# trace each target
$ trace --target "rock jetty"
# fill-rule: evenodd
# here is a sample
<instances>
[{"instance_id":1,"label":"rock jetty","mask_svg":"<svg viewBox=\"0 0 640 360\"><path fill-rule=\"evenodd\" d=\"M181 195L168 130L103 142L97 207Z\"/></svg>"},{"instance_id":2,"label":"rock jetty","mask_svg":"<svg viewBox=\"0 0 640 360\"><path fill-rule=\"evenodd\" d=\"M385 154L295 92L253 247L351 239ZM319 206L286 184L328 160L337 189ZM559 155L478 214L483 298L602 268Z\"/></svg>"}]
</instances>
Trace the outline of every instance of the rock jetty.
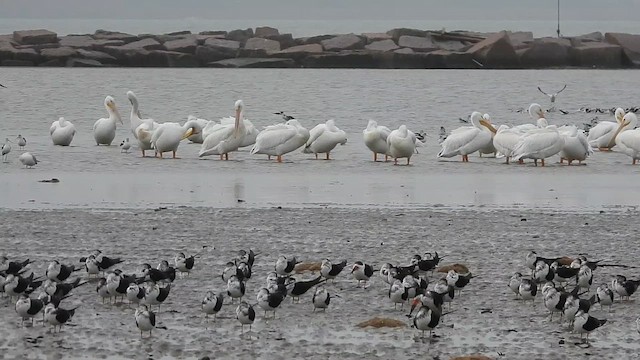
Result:
<instances>
[{"instance_id":1,"label":"rock jetty","mask_svg":"<svg viewBox=\"0 0 640 360\"><path fill-rule=\"evenodd\" d=\"M640 68L640 35L596 32L580 36L556 38L534 38L532 32L514 32L480 33L464 31L449 32L399 28L382 33L342 34L295 38L290 34L281 34L279 30L269 26L229 31L207 31L196 34L186 31L158 35L152 34L135 35L98 29L94 34L60 36L45 29L17 31L8 35L0 35L0 66L101 67L207 67L230 68L360 68L405 69L427 68L442 69L478 69L561 68L571 67L592 68Z\"/></svg>"}]
</instances>

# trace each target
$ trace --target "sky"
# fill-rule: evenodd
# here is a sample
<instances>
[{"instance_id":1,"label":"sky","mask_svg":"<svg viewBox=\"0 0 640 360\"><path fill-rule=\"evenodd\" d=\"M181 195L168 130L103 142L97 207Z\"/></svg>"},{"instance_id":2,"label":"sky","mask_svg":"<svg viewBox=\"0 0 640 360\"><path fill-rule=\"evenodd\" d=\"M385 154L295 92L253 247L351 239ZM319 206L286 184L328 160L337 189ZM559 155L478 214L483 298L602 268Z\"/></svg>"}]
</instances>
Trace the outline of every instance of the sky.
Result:
<instances>
[{"instance_id":1,"label":"sky","mask_svg":"<svg viewBox=\"0 0 640 360\"><path fill-rule=\"evenodd\" d=\"M61 19L74 18L97 19L169 19L194 18L240 20L248 19L311 20L337 20L352 19L375 20L421 20L443 19L454 20L544 20L555 19L556 15L557 0L354 0L152 0L0 0L0 18L16 18ZM602 21L635 21L640 10L640 0L560 0L562 19L569 20Z\"/></svg>"}]
</instances>

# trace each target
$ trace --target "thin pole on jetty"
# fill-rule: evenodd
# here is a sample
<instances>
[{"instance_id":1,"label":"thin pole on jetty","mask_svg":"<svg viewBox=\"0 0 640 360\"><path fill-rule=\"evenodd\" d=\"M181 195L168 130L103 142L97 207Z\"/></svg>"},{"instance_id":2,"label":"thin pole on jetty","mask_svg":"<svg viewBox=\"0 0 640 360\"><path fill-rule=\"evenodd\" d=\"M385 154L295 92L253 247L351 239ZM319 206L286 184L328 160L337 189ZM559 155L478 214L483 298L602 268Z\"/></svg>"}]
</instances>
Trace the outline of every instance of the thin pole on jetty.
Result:
<instances>
[{"instance_id":1,"label":"thin pole on jetty","mask_svg":"<svg viewBox=\"0 0 640 360\"><path fill-rule=\"evenodd\" d=\"M559 39L560 37L560 0L557 0L557 35Z\"/></svg>"}]
</instances>

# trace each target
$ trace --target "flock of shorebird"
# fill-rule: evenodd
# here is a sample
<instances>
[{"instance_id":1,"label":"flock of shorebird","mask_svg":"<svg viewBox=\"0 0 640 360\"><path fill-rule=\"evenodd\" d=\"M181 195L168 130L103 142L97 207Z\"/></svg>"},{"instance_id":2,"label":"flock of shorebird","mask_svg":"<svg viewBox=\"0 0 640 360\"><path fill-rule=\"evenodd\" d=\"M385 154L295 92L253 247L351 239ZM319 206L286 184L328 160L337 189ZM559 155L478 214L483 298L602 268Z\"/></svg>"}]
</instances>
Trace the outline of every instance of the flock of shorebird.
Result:
<instances>
[{"instance_id":1,"label":"flock of shorebird","mask_svg":"<svg viewBox=\"0 0 640 360\"><path fill-rule=\"evenodd\" d=\"M566 160L570 166L574 161L583 162L596 150L609 151L614 147L632 158L633 165L640 159L640 129L636 129L637 117L633 111L626 112L621 107L615 110L615 121L601 121L594 124L586 131L573 125L563 126L550 125L545 117L547 113L538 103L529 105L528 111L535 124L531 123L514 126L502 125L496 128L489 115L474 111L469 118L470 126L462 126L448 133L441 127L439 140L441 148L437 158L448 158L460 156L463 162L469 162L469 155L477 152L481 155L487 154L521 163L528 158L544 166L547 158L559 155L561 164ZM198 156L220 155L220 159L228 160L229 154L243 147L251 146L251 154L263 154L281 161L284 155L302 148L304 153L321 154L329 161L331 152L340 144L344 145L347 141L347 134L336 126L335 121L331 119L308 130L295 118L279 111L285 122L264 127L260 132L243 114L244 104L242 100L234 102L235 115L214 122L190 115L184 124L173 122L159 123L149 118L142 117L136 95L130 90L126 95L131 104L130 123L131 132L143 157L146 151L153 151L156 157L163 158L165 153L171 153L174 158L182 140L186 139L202 145ZM378 161L378 155L383 155L386 161L392 156L396 165L399 159L406 159L406 165L410 164L411 157L424 142L426 133L410 131L405 124L394 130L370 120L363 132L364 143L373 154L373 160ZM110 117L97 120L92 128L96 145L111 145L115 139L117 122L123 123L113 96L106 96L104 105ZM49 130L53 145L69 146L77 132L74 125L62 117L53 122ZM39 163L33 154L24 151L19 158L20 162L28 168ZM11 141L7 138L1 149L4 162L11 151ZM128 152L133 143L127 138L121 143L122 151ZM19 135L18 144L22 150L26 144L26 139ZM553 104L557 94L548 94Z\"/></svg>"}]
</instances>

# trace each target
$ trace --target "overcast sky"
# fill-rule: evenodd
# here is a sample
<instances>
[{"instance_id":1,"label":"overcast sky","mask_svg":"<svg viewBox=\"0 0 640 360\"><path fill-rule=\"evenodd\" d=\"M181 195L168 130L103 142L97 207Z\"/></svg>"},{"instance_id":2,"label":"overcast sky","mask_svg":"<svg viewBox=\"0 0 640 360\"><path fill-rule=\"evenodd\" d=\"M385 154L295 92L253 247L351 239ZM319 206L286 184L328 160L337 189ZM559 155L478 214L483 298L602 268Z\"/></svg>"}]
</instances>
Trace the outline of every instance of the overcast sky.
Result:
<instances>
[{"instance_id":1,"label":"overcast sky","mask_svg":"<svg viewBox=\"0 0 640 360\"><path fill-rule=\"evenodd\" d=\"M394 20L429 20L436 19L459 20L473 19L482 20L542 20L555 18L557 0L352 0L171 0L0 0L0 18L97 18L120 19L176 19L189 17L232 20L237 19L325 20L352 19L373 20L377 19ZM640 0L561 0L561 17L566 20L607 21L625 20L629 21L637 19L640 8Z\"/></svg>"}]
</instances>

